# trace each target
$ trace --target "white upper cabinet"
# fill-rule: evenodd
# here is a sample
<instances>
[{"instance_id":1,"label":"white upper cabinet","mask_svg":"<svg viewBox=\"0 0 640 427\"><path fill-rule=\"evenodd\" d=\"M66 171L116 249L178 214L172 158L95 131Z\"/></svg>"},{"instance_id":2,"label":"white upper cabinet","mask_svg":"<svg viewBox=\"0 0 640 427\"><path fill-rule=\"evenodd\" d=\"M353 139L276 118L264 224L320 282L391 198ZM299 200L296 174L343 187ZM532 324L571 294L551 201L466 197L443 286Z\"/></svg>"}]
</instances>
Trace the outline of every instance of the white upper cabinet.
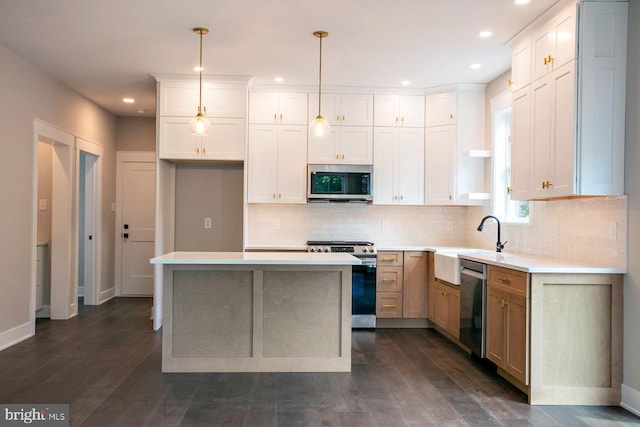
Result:
<instances>
[{"instance_id":1,"label":"white upper cabinet","mask_svg":"<svg viewBox=\"0 0 640 427\"><path fill-rule=\"evenodd\" d=\"M374 204L398 205L421 205L424 201L424 130L420 128L404 128L376 127L374 138L374 161L373 190Z\"/></svg>"},{"instance_id":2,"label":"white upper cabinet","mask_svg":"<svg viewBox=\"0 0 640 427\"><path fill-rule=\"evenodd\" d=\"M533 52L532 53L532 80L535 80L556 69L574 59L576 54L576 7L575 3L571 3L545 25L543 25L533 32L531 38Z\"/></svg>"},{"instance_id":3,"label":"white upper cabinet","mask_svg":"<svg viewBox=\"0 0 640 427\"><path fill-rule=\"evenodd\" d=\"M250 125L249 129L248 182L248 203L278 203L301 204L306 203L307 146L306 141L306 126L296 125L284 125L280 126L266 125Z\"/></svg>"},{"instance_id":4,"label":"white upper cabinet","mask_svg":"<svg viewBox=\"0 0 640 427\"><path fill-rule=\"evenodd\" d=\"M424 127L425 113L425 97L421 95L382 95L376 94L374 97L374 126L380 126L419 127Z\"/></svg>"},{"instance_id":5,"label":"white upper cabinet","mask_svg":"<svg viewBox=\"0 0 640 427\"><path fill-rule=\"evenodd\" d=\"M512 133L513 161L512 168L513 200L542 199L583 195L622 195L624 188L624 156L627 13L628 4L624 2L592 1L578 3L577 21L574 6L561 10L559 14L522 36L532 35L534 53L532 59L532 84L514 93L514 107L512 119ZM541 68L537 52L554 49L550 60ZM578 52L578 60L573 59Z\"/></svg>"},{"instance_id":6,"label":"white upper cabinet","mask_svg":"<svg viewBox=\"0 0 640 427\"><path fill-rule=\"evenodd\" d=\"M243 83L239 84L234 83L203 81L202 96L202 105L207 117L217 117L244 118L246 114L247 86ZM199 83L192 80L185 81L181 80L170 80L161 82L158 102L160 116L191 117L197 114L199 102Z\"/></svg>"},{"instance_id":7,"label":"white upper cabinet","mask_svg":"<svg viewBox=\"0 0 640 427\"><path fill-rule=\"evenodd\" d=\"M327 137L321 138L316 138L310 132L308 138L308 164L340 164L371 165L373 162L373 127L357 126L332 126L330 133Z\"/></svg>"},{"instance_id":8,"label":"white upper cabinet","mask_svg":"<svg viewBox=\"0 0 640 427\"><path fill-rule=\"evenodd\" d=\"M307 118L307 94L294 92L258 92L250 92L249 113L249 123L256 124L285 124L308 125Z\"/></svg>"},{"instance_id":9,"label":"white upper cabinet","mask_svg":"<svg viewBox=\"0 0 640 427\"><path fill-rule=\"evenodd\" d=\"M490 151L485 149L484 136L485 85L458 85L453 90L426 95L426 102L425 169L425 205L446 205L450 204L465 205L481 204L490 197L485 180L485 159L490 157Z\"/></svg>"},{"instance_id":10,"label":"white upper cabinet","mask_svg":"<svg viewBox=\"0 0 640 427\"><path fill-rule=\"evenodd\" d=\"M217 81L210 79L202 80L202 106L211 125L208 135L203 137L192 135L189 129L190 120L197 114L199 101L199 81L190 76L180 79L174 75L168 76L157 75L158 87L157 99L158 109L158 155L159 159L174 160L243 161L245 157L246 145L246 131L247 87L249 82L245 79Z\"/></svg>"},{"instance_id":11,"label":"white upper cabinet","mask_svg":"<svg viewBox=\"0 0 640 427\"><path fill-rule=\"evenodd\" d=\"M342 126L373 126L373 95L369 94L322 94L322 101L321 110L323 118L329 122L331 126L337 125ZM318 93L313 93L309 95L308 119L309 123L318 115Z\"/></svg>"},{"instance_id":12,"label":"white upper cabinet","mask_svg":"<svg viewBox=\"0 0 640 427\"><path fill-rule=\"evenodd\" d=\"M518 43L514 44L512 52L512 60L511 79L509 80L509 84L512 90L518 90L525 87L531 83L531 60L532 56L531 41L531 37L523 37Z\"/></svg>"},{"instance_id":13,"label":"white upper cabinet","mask_svg":"<svg viewBox=\"0 0 640 427\"><path fill-rule=\"evenodd\" d=\"M457 116L456 105L456 91L454 90L444 92L435 94L427 95L426 100L426 106L425 110L426 114L426 126L429 127L455 124Z\"/></svg>"},{"instance_id":14,"label":"white upper cabinet","mask_svg":"<svg viewBox=\"0 0 640 427\"><path fill-rule=\"evenodd\" d=\"M331 125L331 134L323 138L317 138L309 132L308 139L308 164L346 164L369 165L373 164L373 94L322 94L322 115ZM318 94L309 94L309 122L318 115Z\"/></svg>"}]
</instances>

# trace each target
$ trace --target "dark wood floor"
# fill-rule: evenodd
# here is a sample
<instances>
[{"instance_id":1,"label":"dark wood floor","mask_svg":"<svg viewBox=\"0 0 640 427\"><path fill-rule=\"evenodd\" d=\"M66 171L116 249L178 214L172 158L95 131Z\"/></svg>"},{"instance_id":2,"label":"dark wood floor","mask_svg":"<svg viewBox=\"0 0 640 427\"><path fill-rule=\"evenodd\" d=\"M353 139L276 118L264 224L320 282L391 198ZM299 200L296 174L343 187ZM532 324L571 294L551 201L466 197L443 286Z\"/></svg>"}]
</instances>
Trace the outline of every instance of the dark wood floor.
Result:
<instances>
[{"instance_id":1,"label":"dark wood floor","mask_svg":"<svg viewBox=\"0 0 640 427\"><path fill-rule=\"evenodd\" d=\"M528 406L523 394L495 375L490 368L461 351L433 330L380 329L375 331L353 331L352 373L164 374L160 373L161 333L152 331L150 317L151 300L117 298L97 307L81 306L79 317L66 321L38 320L36 336L19 344L0 352L0 403L70 403L71 425L102 426L393 426L640 426L640 418L618 407Z\"/></svg>"}]
</instances>

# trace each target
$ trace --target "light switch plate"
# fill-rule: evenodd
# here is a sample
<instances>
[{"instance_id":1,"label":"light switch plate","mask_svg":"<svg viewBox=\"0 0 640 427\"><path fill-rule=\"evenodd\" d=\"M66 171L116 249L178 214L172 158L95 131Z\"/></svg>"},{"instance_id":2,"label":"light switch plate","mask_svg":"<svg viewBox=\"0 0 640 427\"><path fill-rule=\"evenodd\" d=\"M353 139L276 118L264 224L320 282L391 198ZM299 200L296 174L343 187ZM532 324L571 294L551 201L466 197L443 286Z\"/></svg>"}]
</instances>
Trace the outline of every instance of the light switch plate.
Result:
<instances>
[{"instance_id":1,"label":"light switch plate","mask_svg":"<svg viewBox=\"0 0 640 427\"><path fill-rule=\"evenodd\" d=\"M212 227L212 218L206 217L208 218L204 218L204 228L207 229L211 229Z\"/></svg>"},{"instance_id":2,"label":"light switch plate","mask_svg":"<svg viewBox=\"0 0 640 427\"><path fill-rule=\"evenodd\" d=\"M47 199L39 199L39 210L42 211L46 211L47 209Z\"/></svg>"}]
</instances>

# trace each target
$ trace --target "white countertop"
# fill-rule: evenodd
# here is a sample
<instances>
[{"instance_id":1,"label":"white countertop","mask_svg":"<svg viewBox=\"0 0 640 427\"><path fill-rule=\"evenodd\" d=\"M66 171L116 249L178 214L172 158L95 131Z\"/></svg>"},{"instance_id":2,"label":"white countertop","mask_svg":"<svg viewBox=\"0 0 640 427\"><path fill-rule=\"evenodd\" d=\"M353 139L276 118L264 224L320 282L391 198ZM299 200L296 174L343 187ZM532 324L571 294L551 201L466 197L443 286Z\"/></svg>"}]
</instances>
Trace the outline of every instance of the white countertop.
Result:
<instances>
[{"instance_id":1,"label":"white countertop","mask_svg":"<svg viewBox=\"0 0 640 427\"><path fill-rule=\"evenodd\" d=\"M458 254L459 258L466 259L483 263L512 269L530 273L564 273L611 274L623 274L627 272L626 269L595 265L590 263L584 263L576 261L542 257L522 254L500 253L482 250L472 252L463 252Z\"/></svg>"},{"instance_id":2,"label":"white countertop","mask_svg":"<svg viewBox=\"0 0 640 427\"><path fill-rule=\"evenodd\" d=\"M233 264L256 265L357 265L362 264L361 260L351 255L343 253L318 253L272 252L172 252L150 259L151 264L172 264L229 265Z\"/></svg>"}]
</instances>

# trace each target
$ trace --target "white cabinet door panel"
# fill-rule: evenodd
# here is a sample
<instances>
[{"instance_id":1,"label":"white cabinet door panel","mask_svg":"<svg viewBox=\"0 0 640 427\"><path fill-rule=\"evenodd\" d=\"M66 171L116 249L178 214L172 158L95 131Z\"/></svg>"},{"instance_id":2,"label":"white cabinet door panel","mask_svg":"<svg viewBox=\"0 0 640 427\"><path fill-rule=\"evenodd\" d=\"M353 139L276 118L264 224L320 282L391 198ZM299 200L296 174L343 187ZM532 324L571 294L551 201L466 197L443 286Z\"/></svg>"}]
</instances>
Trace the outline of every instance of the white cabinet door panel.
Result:
<instances>
[{"instance_id":1,"label":"white cabinet door panel","mask_svg":"<svg viewBox=\"0 0 640 427\"><path fill-rule=\"evenodd\" d=\"M397 165L399 204L408 205L422 205L424 201L424 130L419 128L407 128L400 129L397 150Z\"/></svg>"},{"instance_id":2,"label":"white cabinet door panel","mask_svg":"<svg viewBox=\"0 0 640 427\"><path fill-rule=\"evenodd\" d=\"M306 203L307 146L307 126L284 126L278 126L277 182L278 184L278 203Z\"/></svg>"},{"instance_id":3,"label":"white cabinet door panel","mask_svg":"<svg viewBox=\"0 0 640 427\"><path fill-rule=\"evenodd\" d=\"M354 164L371 165L373 162L373 127L346 126L341 126L340 131L340 159L343 164Z\"/></svg>"}]
</instances>

